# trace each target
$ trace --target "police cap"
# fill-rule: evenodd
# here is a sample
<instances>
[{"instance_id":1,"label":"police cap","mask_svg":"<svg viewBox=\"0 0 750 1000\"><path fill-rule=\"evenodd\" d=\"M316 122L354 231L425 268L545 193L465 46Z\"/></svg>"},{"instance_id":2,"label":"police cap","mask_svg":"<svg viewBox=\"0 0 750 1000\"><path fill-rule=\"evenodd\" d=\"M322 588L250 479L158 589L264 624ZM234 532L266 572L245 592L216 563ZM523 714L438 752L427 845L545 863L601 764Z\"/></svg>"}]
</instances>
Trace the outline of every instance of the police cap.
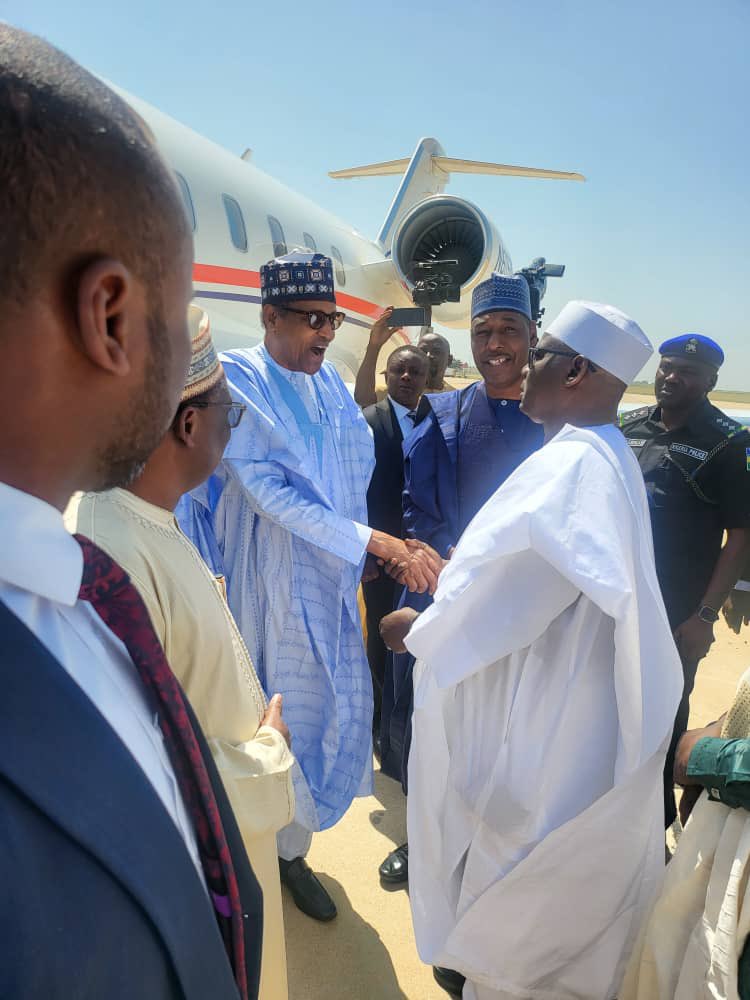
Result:
<instances>
[{"instance_id":1,"label":"police cap","mask_svg":"<svg viewBox=\"0 0 750 1000\"><path fill-rule=\"evenodd\" d=\"M708 337L700 334L685 334L667 340L659 347L660 356L680 357L706 364L718 369L724 361L724 353L722 349L715 341Z\"/></svg>"}]
</instances>

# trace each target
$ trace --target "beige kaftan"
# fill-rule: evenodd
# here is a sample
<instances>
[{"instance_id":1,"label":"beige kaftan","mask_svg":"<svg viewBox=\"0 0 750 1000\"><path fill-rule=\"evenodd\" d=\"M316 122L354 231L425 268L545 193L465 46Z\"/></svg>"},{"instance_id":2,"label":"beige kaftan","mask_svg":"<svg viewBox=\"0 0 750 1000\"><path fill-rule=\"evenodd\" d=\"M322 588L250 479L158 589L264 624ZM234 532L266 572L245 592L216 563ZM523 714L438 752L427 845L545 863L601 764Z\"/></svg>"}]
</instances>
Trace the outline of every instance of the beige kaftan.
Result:
<instances>
[{"instance_id":1,"label":"beige kaftan","mask_svg":"<svg viewBox=\"0 0 750 1000\"><path fill-rule=\"evenodd\" d=\"M273 728L259 726L267 704L247 650L225 600L222 586L181 531L171 512L145 502L126 490L117 489L101 494L84 494L78 507L76 530L90 538L125 568L143 598L169 662L187 694L201 724L230 799L254 871L263 890L264 924L260 1000L286 1000L288 992L276 835L295 816L291 771L294 759L281 735Z\"/></svg>"},{"instance_id":2,"label":"beige kaftan","mask_svg":"<svg viewBox=\"0 0 750 1000\"><path fill-rule=\"evenodd\" d=\"M709 800L705 791L696 804L672 860L667 867L663 887L648 918L642 928L620 994L620 1000L738 1000L738 962L750 929L750 815L744 810L731 808L719 802ZM728 714L722 734L727 739L750 738L750 673L749 669L740 680L735 700Z\"/></svg>"}]
</instances>

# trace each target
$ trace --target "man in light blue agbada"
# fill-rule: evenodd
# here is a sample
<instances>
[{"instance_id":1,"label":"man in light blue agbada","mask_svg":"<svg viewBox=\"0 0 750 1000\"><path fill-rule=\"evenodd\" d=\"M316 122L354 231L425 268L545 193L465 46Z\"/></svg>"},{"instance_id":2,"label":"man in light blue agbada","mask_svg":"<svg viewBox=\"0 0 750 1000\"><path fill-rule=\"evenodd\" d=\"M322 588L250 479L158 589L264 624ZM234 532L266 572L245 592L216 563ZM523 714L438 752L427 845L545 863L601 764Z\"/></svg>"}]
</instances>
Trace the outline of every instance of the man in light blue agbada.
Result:
<instances>
[{"instance_id":1,"label":"man in light blue agbada","mask_svg":"<svg viewBox=\"0 0 750 1000\"><path fill-rule=\"evenodd\" d=\"M217 573L226 576L229 602L266 691L282 692L286 717L300 769L295 784L297 807L295 821L278 835L281 876L301 910L323 921L336 917L336 907L305 861L314 831L335 825L356 795L369 794L372 787L371 729L373 708L371 680L363 643L356 595L367 552L386 563L408 564L412 587L420 590L434 587L436 574L426 550L407 549L403 541L367 527L366 492L375 462L371 430L333 365L323 359L345 315L336 310L331 260L321 255L295 252L261 267L263 345L228 352L221 357L234 399L247 405L247 418L233 433L221 466L208 483L185 499L178 511L182 525Z\"/></svg>"}]
</instances>

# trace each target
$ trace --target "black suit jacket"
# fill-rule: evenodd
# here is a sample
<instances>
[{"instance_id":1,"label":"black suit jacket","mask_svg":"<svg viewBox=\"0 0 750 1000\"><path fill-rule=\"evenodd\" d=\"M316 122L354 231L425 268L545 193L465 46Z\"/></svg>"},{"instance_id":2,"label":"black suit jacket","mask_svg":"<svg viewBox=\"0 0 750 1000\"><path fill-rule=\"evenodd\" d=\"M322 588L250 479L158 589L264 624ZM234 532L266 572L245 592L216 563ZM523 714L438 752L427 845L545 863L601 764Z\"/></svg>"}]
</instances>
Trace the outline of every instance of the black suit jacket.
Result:
<instances>
[{"instance_id":1,"label":"black suit jacket","mask_svg":"<svg viewBox=\"0 0 750 1000\"><path fill-rule=\"evenodd\" d=\"M403 437L395 412L387 397L381 401L365 408L362 412L373 430L376 464L367 494L368 518L369 526L397 537L402 536L402 496L404 485L404 463L402 447Z\"/></svg>"},{"instance_id":2,"label":"black suit jacket","mask_svg":"<svg viewBox=\"0 0 750 1000\"><path fill-rule=\"evenodd\" d=\"M181 836L143 772L99 711L42 643L0 601L0 979L2 1000L163 1000L237 1000L238 993L211 906ZM250 998L257 998L262 932L262 895L251 869L225 793L199 725L190 713L215 793L235 864L243 905Z\"/></svg>"}]
</instances>

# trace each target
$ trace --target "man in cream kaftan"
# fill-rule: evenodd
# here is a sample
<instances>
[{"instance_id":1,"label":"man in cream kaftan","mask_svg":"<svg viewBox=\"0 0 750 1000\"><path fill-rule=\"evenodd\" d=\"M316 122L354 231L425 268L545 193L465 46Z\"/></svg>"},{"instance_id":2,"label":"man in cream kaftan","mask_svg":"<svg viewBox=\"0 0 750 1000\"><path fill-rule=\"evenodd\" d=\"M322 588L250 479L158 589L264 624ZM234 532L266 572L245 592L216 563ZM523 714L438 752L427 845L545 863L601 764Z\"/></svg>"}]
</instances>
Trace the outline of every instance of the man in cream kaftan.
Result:
<instances>
[{"instance_id":1,"label":"man in cream kaftan","mask_svg":"<svg viewBox=\"0 0 750 1000\"><path fill-rule=\"evenodd\" d=\"M188 379L172 427L130 488L83 495L77 508L68 512L73 528L95 542L124 568L142 597L170 665L189 698L202 727L228 795L248 854L263 891L263 937L259 1000L287 1000L287 974L276 835L294 817L293 760L276 698L269 708L250 656L228 607L222 585L179 527L172 509L183 491L202 481L216 465L229 438L230 428L242 415L241 407L233 406L224 375L210 339L206 314L191 306L192 352Z\"/></svg>"},{"instance_id":2,"label":"man in cream kaftan","mask_svg":"<svg viewBox=\"0 0 750 1000\"><path fill-rule=\"evenodd\" d=\"M645 490L636 460L616 427L603 424L585 427L566 426L516 470L472 520L441 577L433 606L413 624L405 645L420 660L415 677L414 741L409 762L408 833L412 845L410 893L418 947L423 960L460 971L467 979L463 997L613 1000L641 917L659 882L664 859L661 773L681 686L680 666L656 578ZM547 366L580 357L582 374L605 399L610 376L576 353L583 350L570 332L573 350L548 350ZM610 360L611 368L624 383L632 372Z\"/></svg>"}]
</instances>

